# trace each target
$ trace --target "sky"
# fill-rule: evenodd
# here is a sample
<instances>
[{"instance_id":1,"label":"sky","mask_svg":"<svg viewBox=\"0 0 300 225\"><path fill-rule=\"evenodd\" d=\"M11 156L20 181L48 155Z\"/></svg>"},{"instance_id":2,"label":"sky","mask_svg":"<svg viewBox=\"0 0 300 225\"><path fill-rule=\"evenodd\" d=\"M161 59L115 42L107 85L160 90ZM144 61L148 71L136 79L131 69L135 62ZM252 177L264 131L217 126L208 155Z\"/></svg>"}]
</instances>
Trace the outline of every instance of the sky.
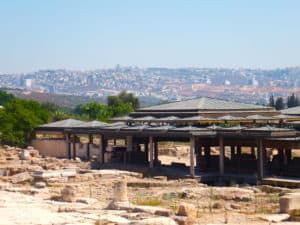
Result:
<instances>
[{"instance_id":1,"label":"sky","mask_svg":"<svg viewBox=\"0 0 300 225\"><path fill-rule=\"evenodd\" d=\"M295 0L159 0L14 0L0 0L0 72L7 73L29 72L41 69L62 69L89 70L115 67L118 63L122 66L157 67L209 67L246 68L262 68L267 69L300 66L300 1Z\"/></svg>"}]
</instances>

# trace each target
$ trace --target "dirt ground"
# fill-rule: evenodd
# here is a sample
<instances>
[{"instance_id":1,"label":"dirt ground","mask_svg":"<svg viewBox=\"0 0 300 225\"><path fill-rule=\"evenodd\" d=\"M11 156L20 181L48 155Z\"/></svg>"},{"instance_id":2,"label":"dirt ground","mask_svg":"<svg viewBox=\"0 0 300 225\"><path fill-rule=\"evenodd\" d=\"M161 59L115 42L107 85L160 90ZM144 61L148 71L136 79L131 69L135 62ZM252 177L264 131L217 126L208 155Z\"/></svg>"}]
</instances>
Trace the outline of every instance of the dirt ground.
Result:
<instances>
[{"instance_id":1,"label":"dirt ground","mask_svg":"<svg viewBox=\"0 0 300 225\"><path fill-rule=\"evenodd\" d=\"M182 224L273 224L273 221L279 221L275 224L286 224L290 225L298 223L289 221L289 215L279 214L279 197L288 192L296 192L300 190L277 187L265 186L234 185L227 187L208 186L191 179L179 179L169 180L165 177L143 177L142 173L116 170L89 170L89 162L82 162L78 159L72 160L39 157L37 152L33 149L28 150L31 155L26 159L20 161L20 156L24 150L9 147L0 150L0 224L110 224L153 224L142 222L146 219L153 218L160 218L162 213L152 213L156 210L160 211L167 210L164 216L174 221L179 208L183 204L192 205L195 212L192 222L186 222ZM116 209L112 210L107 208L116 197L116 184L121 181L125 182L127 189L128 205L127 209ZM71 195L72 201L65 201L61 191L67 187L73 187ZM181 158L183 157L170 155L162 156L170 160ZM155 224L173 224L168 221Z\"/></svg>"}]
</instances>

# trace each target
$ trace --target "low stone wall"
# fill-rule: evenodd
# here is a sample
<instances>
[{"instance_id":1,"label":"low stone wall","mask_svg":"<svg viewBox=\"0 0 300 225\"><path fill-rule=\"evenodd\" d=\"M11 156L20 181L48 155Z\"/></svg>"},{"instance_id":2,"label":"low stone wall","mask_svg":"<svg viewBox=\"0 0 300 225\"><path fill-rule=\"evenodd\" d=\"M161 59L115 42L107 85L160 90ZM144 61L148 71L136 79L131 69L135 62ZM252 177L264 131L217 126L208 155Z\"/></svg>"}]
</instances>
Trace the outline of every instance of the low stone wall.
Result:
<instances>
[{"instance_id":1,"label":"low stone wall","mask_svg":"<svg viewBox=\"0 0 300 225\"><path fill-rule=\"evenodd\" d=\"M54 140L48 139L50 140L42 139L35 139L34 141L33 139L31 144L34 148L38 150L40 155L45 156L51 157L66 158L67 156L67 149L65 140ZM76 144L76 156L82 158L86 158L87 154L87 144L77 143ZM99 146L92 144L90 144L90 156L99 156ZM72 155L73 157L73 144L70 145Z\"/></svg>"},{"instance_id":2,"label":"low stone wall","mask_svg":"<svg viewBox=\"0 0 300 225\"><path fill-rule=\"evenodd\" d=\"M64 140L56 140L34 139L31 144L34 148L38 150L40 155L44 156L55 157L63 158L67 157L66 143Z\"/></svg>"}]
</instances>

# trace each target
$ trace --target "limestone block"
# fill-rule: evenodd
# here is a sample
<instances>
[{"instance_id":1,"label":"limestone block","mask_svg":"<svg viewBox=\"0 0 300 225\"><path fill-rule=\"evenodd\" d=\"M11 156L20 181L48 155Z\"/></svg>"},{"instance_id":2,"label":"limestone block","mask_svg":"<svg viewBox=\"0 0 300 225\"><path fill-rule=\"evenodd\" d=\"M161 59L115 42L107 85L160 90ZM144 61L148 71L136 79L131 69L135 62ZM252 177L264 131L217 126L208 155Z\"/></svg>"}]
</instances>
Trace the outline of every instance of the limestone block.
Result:
<instances>
[{"instance_id":1,"label":"limestone block","mask_svg":"<svg viewBox=\"0 0 300 225\"><path fill-rule=\"evenodd\" d=\"M32 181L33 178L32 177L28 172L22 172L24 173L20 173L15 175L11 177L11 182L15 184L24 183Z\"/></svg>"},{"instance_id":2,"label":"limestone block","mask_svg":"<svg viewBox=\"0 0 300 225\"><path fill-rule=\"evenodd\" d=\"M196 218L197 214L197 211L194 205L186 203L181 203L179 206L179 208L177 214L179 216L184 216L192 218Z\"/></svg>"},{"instance_id":3,"label":"limestone block","mask_svg":"<svg viewBox=\"0 0 300 225\"><path fill-rule=\"evenodd\" d=\"M76 200L76 187L70 185L66 185L61 191L61 199L62 201L71 202L75 202Z\"/></svg>"},{"instance_id":4,"label":"limestone block","mask_svg":"<svg viewBox=\"0 0 300 225\"><path fill-rule=\"evenodd\" d=\"M27 150L23 150L20 154L20 159L23 160L29 160L31 157L30 152Z\"/></svg>"},{"instance_id":5,"label":"limestone block","mask_svg":"<svg viewBox=\"0 0 300 225\"><path fill-rule=\"evenodd\" d=\"M296 192L298 193L290 193L285 195L281 197L280 197L279 201L280 205L280 212L283 213L287 213L291 210L298 209L300 209L300 192Z\"/></svg>"}]
</instances>

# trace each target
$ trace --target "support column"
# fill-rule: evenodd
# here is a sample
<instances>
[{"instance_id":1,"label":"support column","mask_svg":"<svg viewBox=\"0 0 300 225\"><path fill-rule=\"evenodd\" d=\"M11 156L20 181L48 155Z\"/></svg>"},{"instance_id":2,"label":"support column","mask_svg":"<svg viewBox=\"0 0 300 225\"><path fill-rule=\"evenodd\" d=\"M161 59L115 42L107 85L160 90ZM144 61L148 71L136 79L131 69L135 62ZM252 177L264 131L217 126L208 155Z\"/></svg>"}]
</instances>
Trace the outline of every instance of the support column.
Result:
<instances>
[{"instance_id":1,"label":"support column","mask_svg":"<svg viewBox=\"0 0 300 225\"><path fill-rule=\"evenodd\" d=\"M145 144L144 142L145 156L145 162L148 162L149 160L149 144L147 141Z\"/></svg>"},{"instance_id":2,"label":"support column","mask_svg":"<svg viewBox=\"0 0 300 225\"><path fill-rule=\"evenodd\" d=\"M238 158L240 158L242 153L240 144L238 147L237 145L237 152Z\"/></svg>"},{"instance_id":3,"label":"support column","mask_svg":"<svg viewBox=\"0 0 300 225\"><path fill-rule=\"evenodd\" d=\"M195 177L195 165L193 164L195 164L194 160L195 162L194 158L195 154L195 138L196 137L192 136L190 138L190 173L191 177Z\"/></svg>"},{"instance_id":4,"label":"support column","mask_svg":"<svg viewBox=\"0 0 300 225\"><path fill-rule=\"evenodd\" d=\"M255 147L253 146L251 146L251 155L254 159L255 157Z\"/></svg>"},{"instance_id":5,"label":"support column","mask_svg":"<svg viewBox=\"0 0 300 225\"><path fill-rule=\"evenodd\" d=\"M210 152L210 146L206 145L204 148L205 154L206 165L206 169L210 168L211 167Z\"/></svg>"},{"instance_id":6,"label":"support column","mask_svg":"<svg viewBox=\"0 0 300 225\"><path fill-rule=\"evenodd\" d=\"M75 161L77 153L76 152L76 136L74 133L73 138L73 158Z\"/></svg>"},{"instance_id":7,"label":"support column","mask_svg":"<svg viewBox=\"0 0 300 225\"><path fill-rule=\"evenodd\" d=\"M128 163L127 162L127 155L129 158L130 161L131 159L131 154L133 150L133 137L131 136L126 136L126 152L124 154L124 164Z\"/></svg>"},{"instance_id":8,"label":"support column","mask_svg":"<svg viewBox=\"0 0 300 225\"><path fill-rule=\"evenodd\" d=\"M260 137L257 141L258 143L258 149L257 147L258 155L258 180L261 181L262 181L264 174L264 162L263 158L264 160L263 151L263 142L261 138Z\"/></svg>"},{"instance_id":9,"label":"support column","mask_svg":"<svg viewBox=\"0 0 300 225\"><path fill-rule=\"evenodd\" d=\"M70 138L70 134L68 133L66 133L66 154L68 159L71 159L71 153Z\"/></svg>"},{"instance_id":10,"label":"support column","mask_svg":"<svg viewBox=\"0 0 300 225\"><path fill-rule=\"evenodd\" d=\"M132 136L126 136L126 150L127 152L131 152L133 148L133 140Z\"/></svg>"},{"instance_id":11,"label":"support column","mask_svg":"<svg viewBox=\"0 0 300 225\"><path fill-rule=\"evenodd\" d=\"M93 137L92 134L89 134L89 140L87 146L87 158L90 159L90 145L93 141Z\"/></svg>"},{"instance_id":12,"label":"support column","mask_svg":"<svg viewBox=\"0 0 300 225\"><path fill-rule=\"evenodd\" d=\"M105 147L105 143L103 135L99 135L100 140L99 145L99 158L100 164L104 164L104 155Z\"/></svg>"},{"instance_id":13,"label":"support column","mask_svg":"<svg viewBox=\"0 0 300 225\"><path fill-rule=\"evenodd\" d=\"M219 172L220 176L224 175L224 145L223 138L221 135L219 138Z\"/></svg>"},{"instance_id":14,"label":"support column","mask_svg":"<svg viewBox=\"0 0 300 225\"><path fill-rule=\"evenodd\" d=\"M150 168L153 168L154 162L153 163L154 159L154 145L153 138L151 135L149 138L149 147L150 155L149 153L150 160L149 164Z\"/></svg>"},{"instance_id":15,"label":"support column","mask_svg":"<svg viewBox=\"0 0 300 225\"><path fill-rule=\"evenodd\" d=\"M159 159L158 161L158 143L156 140L154 143L154 163L158 163Z\"/></svg>"},{"instance_id":16,"label":"support column","mask_svg":"<svg viewBox=\"0 0 300 225\"><path fill-rule=\"evenodd\" d=\"M231 159L232 161L234 157L235 159L235 146L231 146L230 148L231 152Z\"/></svg>"}]
</instances>

